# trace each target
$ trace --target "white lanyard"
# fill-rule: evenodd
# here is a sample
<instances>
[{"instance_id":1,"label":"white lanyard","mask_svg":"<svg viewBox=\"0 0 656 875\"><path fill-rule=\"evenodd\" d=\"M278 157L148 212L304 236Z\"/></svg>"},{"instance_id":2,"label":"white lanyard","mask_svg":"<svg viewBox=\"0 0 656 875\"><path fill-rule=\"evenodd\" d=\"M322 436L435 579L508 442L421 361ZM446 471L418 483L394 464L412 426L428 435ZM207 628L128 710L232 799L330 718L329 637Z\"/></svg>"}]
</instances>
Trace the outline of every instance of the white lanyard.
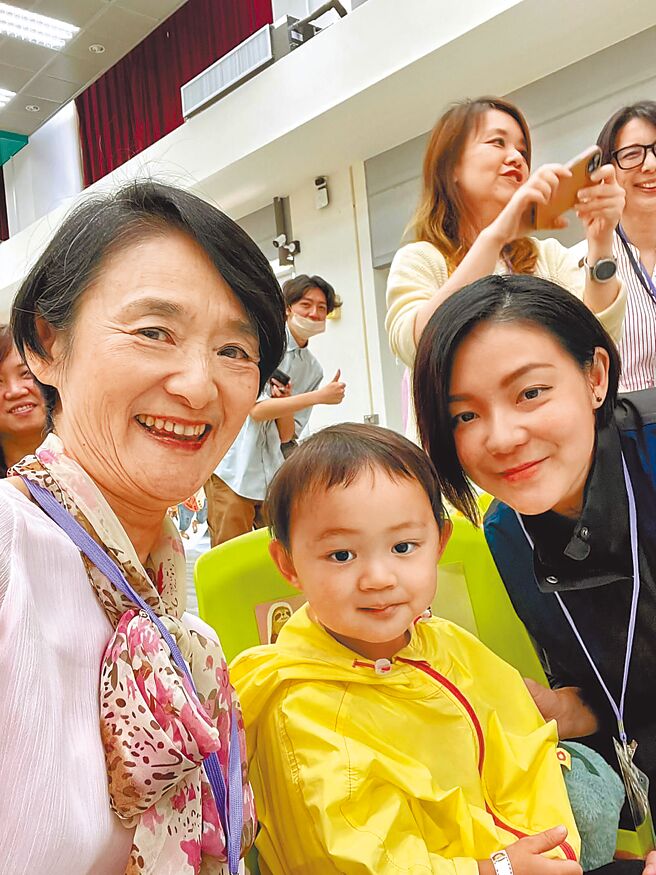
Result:
<instances>
[{"instance_id":1,"label":"white lanyard","mask_svg":"<svg viewBox=\"0 0 656 875\"><path fill-rule=\"evenodd\" d=\"M572 618L559 593L554 593L583 651L596 675L610 703L616 718L621 741L626 745L627 737L624 726L624 708L631 656L633 648L640 586L638 547L637 514L633 489L623 454L622 457L623 472L629 507L629 521L633 574L633 589L630 613L620 702L618 706L608 689L583 640ZM534 550L534 544L519 513L515 514L532 550Z\"/></svg>"}]
</instances>

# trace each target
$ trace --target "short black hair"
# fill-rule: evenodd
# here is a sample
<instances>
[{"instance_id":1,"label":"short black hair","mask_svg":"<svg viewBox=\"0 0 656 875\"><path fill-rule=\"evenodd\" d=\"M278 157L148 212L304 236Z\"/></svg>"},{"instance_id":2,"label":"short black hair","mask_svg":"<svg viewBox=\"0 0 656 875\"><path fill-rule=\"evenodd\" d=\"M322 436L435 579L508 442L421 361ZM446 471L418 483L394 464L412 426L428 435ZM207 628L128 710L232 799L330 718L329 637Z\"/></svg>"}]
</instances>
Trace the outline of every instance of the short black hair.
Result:
<instances>
[{"instance_id":1,"label":"short black hair","mask_svg":"<svg viewBox=\"0 0 656 875\"><path fill-rule=\"evenodd\" d=\"M306 274L301 274L291 279L286 281L283 286L283 294L286 306L289 307L301 300L307 291L312 288L319 288L323 293L326 299L327 308L327 312L330 313L335 309L342 306L342 301L337 295L332 285L320 276L316 275L310 276Z\"/></svg>"},{"instance_id":2,"label":"short black hair","mask_svg":"<svg viewBox=\"0 0 656 875\"><path fill-rule=\"evenodd\" d=\"M266 503L269 526L273 537L280 541L286 550L290 549L293 512L300 499L319 489L327 490L335 486L348 486L361 472L381 470L392 477L416 480L425 490L440 530L443 526L445 517L437 476L430 459L420 448L403 436L384 427L357 423L343 423L325 428L302 442L292 453L277 472L269 488Z\"/></svg>"},{"instance_id":3,"label":"short black hair","mask_svg":"<svg viewBox=\"0 0 656 875\"><path fill-rule=\"evenodd\" d=\"M646 120L656 127L656 101L650 100L643 100L623 107L613 114L603 127L597 139L597 145L602 149L602 163L608 163L612 161L612 154L615 149L617 136L622 128L630 121L636 118Z\"/></svg>"},{"instance_id":4,"label":"short black hair","mask_svg":"<svg viewBox=\"0 0 656 875\"><path fill-rule=\"evenodd\" d=\"M449 401L452 366L459 347L473 329L485 322L513 323L518 322L539 327L550 333L566 352L584 369L592 364L596 347L605 349L609 357L608 391L603 403L596 411L597 426L605 425L612 419L616 402L621 367L616 345L594 314L574 295L552 282L532 275L490 276L479 279L449 297L438 307L421 335L415 361L413 379L413 396L421 440L437 471L440 488L447 500L475 524L479 521L476 494L463 469L456 451Z\"/></svg>"},{"instance_id":5,"label":"short black hair","mask_svg":"<svg viewBox=\"0 0 656 875\"><path fill-rule=\"evenodd\" d=\"M42 358L47 357L37 330L37 317L41 317L56 330L67 331L74 325L80 298L101 272L107 257L145 238L173 231L184 233L202 248L244 308L258 332L260 351L260 392L283 356L286 342L285 325L286 313L281 290L269 263L259 248L239 226L217 208L190 192L151 180L133 181L112 192L86 197L66 218L20 287L12 307L11 323L15 345L24 359L26 351ZM39 384L45 398L49 428L58 398L57 389Z\"/></svg>"}]
</instances>

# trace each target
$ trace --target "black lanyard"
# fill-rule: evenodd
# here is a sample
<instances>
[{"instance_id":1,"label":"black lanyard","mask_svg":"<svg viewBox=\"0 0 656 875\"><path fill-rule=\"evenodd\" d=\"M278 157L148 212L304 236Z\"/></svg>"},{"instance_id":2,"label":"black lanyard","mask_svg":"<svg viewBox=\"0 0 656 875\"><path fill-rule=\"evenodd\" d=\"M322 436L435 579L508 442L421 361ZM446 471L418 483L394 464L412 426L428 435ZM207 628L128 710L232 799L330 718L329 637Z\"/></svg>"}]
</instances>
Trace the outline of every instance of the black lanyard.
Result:
<instances>
[{"instance_id":1,"label":"black lanyard","mask_svg":"<svg viewBox=\"0 0 656 875\"><path fill-rule=\"evenodd\" d=\"M621 226L622 225L618 225L616 230L626 252L632 266L634 272L645 289L656 303L656 287L650 275L642 262L637 262L625 233Z\"/></svg>"}]
</instances>

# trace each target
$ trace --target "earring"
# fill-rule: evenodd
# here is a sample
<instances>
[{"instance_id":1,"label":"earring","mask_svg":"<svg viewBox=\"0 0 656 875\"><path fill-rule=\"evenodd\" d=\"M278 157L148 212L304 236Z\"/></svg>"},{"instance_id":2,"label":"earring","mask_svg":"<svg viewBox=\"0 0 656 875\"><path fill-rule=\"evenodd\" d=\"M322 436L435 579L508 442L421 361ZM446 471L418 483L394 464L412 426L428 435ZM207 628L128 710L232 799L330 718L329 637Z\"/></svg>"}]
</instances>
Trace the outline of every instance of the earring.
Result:
<instances>
[{"instance_id":1,"label":"earring","mask_svg":"<svg viewBox=\"0 0 656 875\"><path fill-rule=\"evenodd\" d=\"M600 403L601 403L602 400L595 392L594 397L595 402Z\"/></svg>"}]
</instances>

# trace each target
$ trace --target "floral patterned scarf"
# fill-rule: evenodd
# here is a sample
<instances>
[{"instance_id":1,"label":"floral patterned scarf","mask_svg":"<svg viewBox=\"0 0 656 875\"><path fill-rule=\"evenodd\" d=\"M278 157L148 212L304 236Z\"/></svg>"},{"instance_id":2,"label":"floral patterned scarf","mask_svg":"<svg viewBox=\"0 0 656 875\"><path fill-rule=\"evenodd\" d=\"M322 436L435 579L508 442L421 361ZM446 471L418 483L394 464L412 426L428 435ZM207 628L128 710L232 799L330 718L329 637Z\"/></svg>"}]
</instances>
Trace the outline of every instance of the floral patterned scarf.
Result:
<instances>
[{"instance_id":1,"label":"floral patterned scarf","mask_svg":"<svg viewBox=\"0 0 656 875\"><path fill-rule=\"evenodd\" d=\"M167 644L144 612L139 612L86 557L82 557L89 580L114 630L105 651L100 674L100 729L105 750L111 807L126 827L135 829L126 875L209 875L228 872L226 840L215 801L201 762L215 750L227 785L230 714L236 704L243 779L244 825L242 835L242 855L253 843L256 823L253 796L247 777L244 728L236 695L230 683L224 655L218 643L182 623L176 583L186 577L183 545L174 524L168 517L164 520L161 538L144 568L116 515L87 473L66 454L61 440L51 433L33 456L26 457L9 472L37 482L59 501L118 565L130 584L158 615L178 645L193 675L197 696L172 661Z\"/></svg>"}]
</instances>

